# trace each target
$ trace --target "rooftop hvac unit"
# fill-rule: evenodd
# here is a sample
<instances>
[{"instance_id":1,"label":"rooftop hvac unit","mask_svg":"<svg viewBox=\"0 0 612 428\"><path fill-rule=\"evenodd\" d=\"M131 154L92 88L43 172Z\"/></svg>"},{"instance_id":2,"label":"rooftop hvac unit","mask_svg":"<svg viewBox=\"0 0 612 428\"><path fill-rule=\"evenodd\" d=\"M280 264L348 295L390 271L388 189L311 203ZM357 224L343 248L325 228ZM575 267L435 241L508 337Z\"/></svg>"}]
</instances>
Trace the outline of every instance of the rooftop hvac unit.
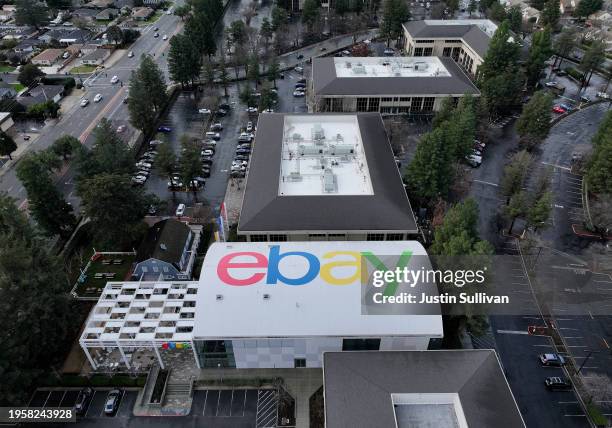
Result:
<instances>
[{"instance_id":1,"label":"rooftop hvac unit","mask_svg":"<svg viewBox=\"0 0 612 428\"><path fill-rule=\"evenodd\" d=\"M417 71L423 71L427 70L428 66L429 65L425 62L416 62L414 65L414 70Z\"/></svg>"},{"instance_id":2,"label":"rooftop hvac unit","mask_svg":"<svg viewBox=\"0 0 612 428\"><path fill-rule=\"evenodd\" d=\"M346 62L345 66L347 67L345 68L351 68L352 66L351 62Z\"/></svg>"},{"instance_id":3,"label":"rooftop hvac unit","mask_svg":"<svg viewBox=\"0 0 612 428\"><path fill-rule=\"evenodd\" d=\"M323 149L314 145L300 145L298 149L298 152L300 156L306 156L304 155L312 156L320 154L323 154Z\"/></svg>"},{"instance_id":4,"label":"rooftop hvac unit","mask_svg":"<svg viewBox=\"0 0 612 428\"><path fill-rule=\"evenodd\" d=\"M346 155L353 154L354 150L353 146L349 145L330 145L328 152L328 154L333 155Z\"/></svg>"},{"instance_id":5,"label":"rooftop hvac unit","mask_svg":"<svg viewBox=\"0 0 612 428\"><path fill-rule=\"evenodd\" d=\"M342 135L338 133L336 136L336 141L344 141L344 139Z\"/></svg>"},{"instance_id":6,"label":"rooftop hvac unit","mask_svg":"<svg viewBox=\"0 0 612 428\"><path fill-rule=\"evenodd\" d=\"M303 138L300 133L295 133L292 135L292 139L294 140L298 140L299 141L303 140Z\"/></svg>"},{"instance_id":7,"label":"rooftop hvac unit","mask_svg":"<svg viewBox=\"0 0 612 428\"><path fill-rule=\"evenodd\" d=\"M312 133L312 139L316 141L317 140L321 140L325 139L325 136L324 131L321 125L322 124L316 124L313 126Z\"/></svg>"},{"instance_id":8,"label":"rooftop hvac unit","mask_svg":"<svg viewBox=\"0 0 612 428\"><path fill-rule=\"evenodd\" d=\"M332 193L337 192L337 188L336 177L330 168L324 170L323 177L323 189L325 193Z\"/></svg>"},{"instance_id":9,"label":"rooftop hvac unit","mask_svg":"<svg viewBox=\"0 0 612 428\"><path fill-rule=\"evenodd\" d=\"M358 64L353 67L353 73L356 74L366 74L366 70L365 68L362 64Z\"/></svg>"},{"instance_id":10,"label":"rooftop hvac unit","mask_svg":"<svg viewBox=\"0 0 612 428\"><path fill-rule=\"evenodd\" d=\"M293 171L295 172L291 172L288 177L289 181L293 182L297 182L302 181L302 177L300 173L301 172Z\"/></svg>"}]
</instances>

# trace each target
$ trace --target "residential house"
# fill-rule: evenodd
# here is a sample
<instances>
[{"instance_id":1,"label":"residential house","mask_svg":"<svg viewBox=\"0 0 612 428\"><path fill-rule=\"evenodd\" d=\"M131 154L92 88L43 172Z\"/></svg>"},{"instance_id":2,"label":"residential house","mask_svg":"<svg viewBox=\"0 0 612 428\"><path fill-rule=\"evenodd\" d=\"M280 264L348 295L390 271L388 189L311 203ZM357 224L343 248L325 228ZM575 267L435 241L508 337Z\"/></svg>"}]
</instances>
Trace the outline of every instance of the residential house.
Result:
<instances>
[{"instance_id":1,"label":"residential house","mask_svg":"<svg viewBox=\"0 0 612 428\"><path fill-rule=\"evenodd\" d=\"M14 124L14 122L11 116L11 113L7 112L0 112L0 130L5 133L9 131L10 129Z\"/></svg>"},{"instance_id":2,"label":"residential house","mask_svg":"<svg viewBox=\"0 0 612 428\"><path fill-rule=\"evenodd\" d=\"M0 101L11 99L15 98L17 96L17 92L16 91L12 86L5 83L0 83Z\"/></svg>"},{"instance_id":3,"label":"residential house","mask_svg":"<svg viewBox=\"0 0 612 428\"><path fill-rule=\"evenodd\" d=\"M24 39L19 42L13 49L15 53L30 53L38 50L39 46L43 45L46 43L38 39Z\"/></svg>"},{"instance_id":4,"label":"residential house","mask_svg":"<svg viewBox=\"0 0 612 428\"><path fill-rule=\"evenodd\" d=\"M137 258L137 264L132 275L133 279L140 280L175 280L180 279L185 280L190 279L197 248L200 238L199 233L194 232L187 224L173 219L168 219L159 222L152 226L138 249Z\"/></svg>"},{"instance_id":5,"label":"residential house","mask_svg":"<svg viewBox=\"0 0 612 428\"><path fill-rule=\"evenodd\" d=\"M111 51L109 49L105 49L99 48L88 54L83 56L80 61L82 65L99 65L103 64L106 59L110 56Z\"/></svg>"},{"instance_id":6,"label":"residential house","mask_svg":"<svg viewBox=\"0 0 612 428\"><path fill-rule=\"evenodd\" d=\"M65 50L62 49L47 49L32 58L31 63L36 65L45 66L50 66L57 62L62 56Z\"/></svg>"},{"instance_id":7,"label":"residential house","mask_svg":"<svg viewBox=\"0 0 612 428\"><path fill-rule=\"evenodd\" d=\"M18 26L14 27L10 27L3 33L2 39L7 40L22 40L34 37L38 34L38 30L36 28L27 26Z\"/></svg>"},{"instance_id":8,"label":"residential house","mask_svg":"<svg viewBox=\"0 0 612 428\"><path fill-rule=\"evenodd\" d=\"M15 5L3 5L1 10L0 11L0 22L6 22L11 20L14 16L16 9Z\"/></svg>"},{"instance_id":9,"label":"residential house","mask_svg":"<svg viewBox=\"0 0 612 428\"><path fill-rule=\"evenodd\" d=\"M525 0L502 0L501 4L508 9L514 6L518 6L520 9L523 21L526 22L530 21L535 24L539 21L540 15L540 11L534 8Z\"/></svg>"},{"instance_id":10,"label":"residential house","mask_svg":"<svg viewBox=\"0 0 612 428\"><path fill-rule=\"evenodd\" d=\"M72 14L72 18L78 19L89 22L94 21L98 12L97 10L89 8L82 8L75 10Z\"/></svg>"},{"instance_id":11,"label":"residential house","mask_svg":"<svg viewBox=\"0 0 612 428\"><path fill-rule=\"evenodd\" d=\"M154 10L152 8L148 7L137 7L132 10L132 17L136 20L142 21L146 20L154 14Z\"/></svg>"},{"instance_id":12,"label":"residential house","mask_svg":"<svg viewBox=\"0 0 612 428\"><path fill-rule=\"evenodd\" d=\"M40 84L30 89L27 92L16 98L16 101L27 109L29 107L33 105L43 103L50 100L58 103L64 95L65 89L63 85L42 85Z\"/></svg>"},{"instance_id":13,"label":"residential house","mask_svg":"<svg viewBox=\"0 0 612 428\"><path fill-rule=\"evenodd\" d=\"M108 8L103 10L96 15L95 19L101 21L111 21L118 17L120 13L121 12L117 9L113 8Z\"/></svg>"},{"instance_id":14,"label":"residential house","mask_svg":"<svg viewBox=\"0 0 612 428\"><path fill-rule=\"evenodd\" d=\"M576 8L579 3L579 0L561 0L560 3L560 11L562 15L565 14L571 14Z\"/></svg>"},{"instance_id":15,"label":"residential house","mask_svg":"<svg viewBox=\"0 0 612 428\"><path fill-rule=\"evenodd\" d=\"M60 43L65 45L78 43L82 44L92 39L93 35L90 31L82 29L77 29L70 31L70 33L59 39Z\"/></svg>"},{"instance_id":16,"label":"residential house","mask_svg":"<svg viewBox=\"0 0 612 428\"><path fill-rule=\"evenodd\" d=\"M114 0L93 0L88 3L87 4L88 7L99 9L104 9L112 7L114 3Z\"/></svg>"}]
</instances>

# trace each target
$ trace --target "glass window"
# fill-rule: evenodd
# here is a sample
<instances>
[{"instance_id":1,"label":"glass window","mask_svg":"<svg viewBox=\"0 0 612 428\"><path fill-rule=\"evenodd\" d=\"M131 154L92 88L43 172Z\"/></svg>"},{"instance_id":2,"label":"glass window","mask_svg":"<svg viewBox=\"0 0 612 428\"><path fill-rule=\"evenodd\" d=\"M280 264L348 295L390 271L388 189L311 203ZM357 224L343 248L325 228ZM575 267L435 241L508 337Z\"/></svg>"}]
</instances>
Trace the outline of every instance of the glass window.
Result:
<instances>
[{"instance_id":1,"label":"glass window","mask_svg":"<svg viewBox=\"0 0 612 428\"><path fill-rule=\"evenodd\" d=\"M332 111L335 112L342 112L343 110L343 99L341 98L333 98L332 101Z\"/></svg>"},{"instance_id":2,"label":"glass window","mask_svg":"<svg viewBox=\"0 0 612 428\"><path fill-rule=\"evenodd\" d=\"M285 234L271 234L270 237L270 241L273 242L286 242L287 240L287 235Z\"/></svg>"},{"instance_id":3,"label":"glass window","mask_svg":"<svg viewBox=\"0 0 612 428\"><path fill-rule=\"evenodd\" d=\"M417 40L416 43L419 44L427 44L434 43L434 40Z\"/></svg>"},{"instance_id":4,"label":"glass window","mask_svg":"<svg viewBox=\"0 0 612 428\"><path fill-rule=\"evenodd\" d=\"M443 56L448 57L452 56L451 55L452 49L451 47L445 47L443 50Z\"/></svg>"},{"instance_id":5,"label":"glass window","mask_svg":"<svg viewBox=\"0 0 612 428\"><path fill-rule=\"evenodd\" d=\"M432 56L433 50L433 48L432 47L428 47L423 50L423 56Z\"/></svg>"},{"instance_id":6,"label":"glass window","mask_svg":"<svg viewBox=\"0 0 612 428\"><path fill-rule=\"evenodd\" d=\"M422 110L424 112L429 112L433 111L434 101L435 103L435 98L433 97L428 97L424 98Z\"/></svg>"},{"instance_id":7,"label":"glass window","mask_svg":"<svg viewBox=\"0 0 612 428\"><path fill-rule=\"evenodd\" d=\"M357 98L357 105L356 110L359 112L363 112L367 111L368 101L368 99L366 98Z\"/></svg>"},{"instance_id":8,"label":"glass window","mask_svg":"<svg viewBox=\"0 0 612 428\"><path fill-rule=\"evenodd\" d=\"M414 52L414 56L423 56L423 48L415 48Z\"/></svg>"},{"instance_id":9,"label":"glass window","mask_svg":"<svg viewBox=\"0 0 612 428\"><path fill-rule=\"evenodd\" d=\"M365 351L367 350L372 351L378 351L380 347L380 343L381 339L343 339L343 344L342 351Z\"/></svg>"},{"instance_id":10,"label":"glass window","mask_svg":"<svg viewBox=\"0 0 612 428\"><path fill-rule=\"evenodd\" d=\"M421 97L413 97L411 103L410 113L411 112L418 112L421 110L423 98Z\"/></svg>"},{"instance_id":11,"label":"glass window","mask_svg":"<svg viewBox=\"0 0 612 428\"><path fill-rule=\"evenodd\" d=\"M384 239L384 234L380 233L370 233L368 234L367 235L367 241L383 241Z\"/></svg>"},{"instance_id":12,"label":"glass window","mask_svg":"<svg viewBox=\"0 0 612 428\"><path fill-rule=\"evenodd\" d=\"M378 98L370 98L369 101L368 111L373 112L375 112L379 110L380 99Z\"/></svg>"},{"instance_id":13,"label":"glass window","mask_svg":"<svg viewBox=\"0 0 612 428\"><path fill-rule=\"evenodd\" d=\"M387 234L387 241L400 241L404 239L404 235L400 233L389 233L391 234Z\"/></svg>"},{"instance_id":14,"label":"glass window","mask_svg":"<svg viewBox=\"0 0 612 428\"><path fill-rule=\"evenodd\" d=\"M297 368L305 368L306 366L306 359L304 358L298 358L294 359L294 367Z\"/></svg>"},{"instance_id":15,"label":"glass window","mask_svg":"<svg viewBox=\"0 0 612 428\"><path fill-rule=\"evenodd\" d=\"M461 40L456 40L452 39L454 40L445 40L445 43L462 43Z\"/></svg>"},{"instance_id":16,"label":"glass window","mask_svg":"<svg viewBox=\"0 0 612 428\"><path fill-rule=\"evenodd\" d=\"M410 102L410 97L400 97L400 102Z\"/></svg>"},{"instance_id":17,"label":"glass window","mask_svg":"<svg viewBox=\"0 0 612 428\"><path fill-rule=\"evenodd\" d=\"M250 241L253 242L268 242L267 235L251 235L250 237Z\"/></svg>"},{"instance_id":18,"label":"glass window","mask_svg":"<svg viewBox=\"0 0 612 428\"><path fill-rule=\"evenodd\" d=\"M389 97L383 97L382 99L381 97L381 102L392 102L393 100L393 98Z\"/></svg>"}]
</instances>

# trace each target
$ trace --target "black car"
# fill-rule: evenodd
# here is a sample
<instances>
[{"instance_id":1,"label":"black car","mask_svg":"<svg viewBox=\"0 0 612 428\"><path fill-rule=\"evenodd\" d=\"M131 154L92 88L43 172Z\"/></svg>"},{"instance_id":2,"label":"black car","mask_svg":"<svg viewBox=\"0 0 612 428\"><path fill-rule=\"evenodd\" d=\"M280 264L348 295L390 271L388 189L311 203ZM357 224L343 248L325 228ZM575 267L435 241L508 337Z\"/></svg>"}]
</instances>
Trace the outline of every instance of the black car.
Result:
<instances>
[{"instance_id":1,"label":"black car","mask_svg":"<svg viewBox=\"0 0 612 428\"><path fill-rule=\"evenodd\" d=\"M306 83L306 79L304 78L300 79L296 82L299 83L304 83L304 84Z\"/></svg>"},{"instance_id":2,"label":"black car","mask_svg":"<svg viewBox=\"0 0 612 428\"><path fill-rule=\"evenodd\" d=\"M206 168L203 168L202 171L202 177L207 178L209 178L211 174L210 169Z\"/></svg>"},{"instance_id":3,"label":"black car","mask_svg":"<svg viewBox=\"0 0 612 428\"><path fill-rule=\"evenodd\" d=\"M212 165L213 161L211 158L207 157L203 157L201 160L203 165Z\"/></svg>"},{"instance_id":4,"label":"black car","mask_svg":"<svg viewBox=\"0 0 612 428\"><path fill-rule=\"evenodd\" d=\"M226 116L228 112L227 111L223 109L220 109L216 111L216 115L221 117Z\"/></svg>"},{"instance_id":5,"label":"black car","mask_svg":"<svg viewBox=\"0 0 612 428\"><path fill-rule=\"evenodd\" d=\"M250 154L250 150L246 149L239 149L237 150L236 151L236 155L245 155Z\"/></svg>"},{"instance_id":6,"label":"black car","mask_svg":"<svg viewBox=\"0 0 612 428\"><path fill-rule=\"evenodd\" d=\"M304 55L302 54L298 54L297 57L298 60L300 60L304 58Z\"/></svg>"},{"instance_id":7,"label":"black car","mask_svg":"<svg viewBox=\"0 0 612 428\"><path fill-rule=\"evenodd\" d=\"M86 387L79 391L76 402L75 401L74 409L77 415L84 415L88 408L90 402L93 395L93 391L90 387Z\"/></svg>"},{"instance_id":8,"label":"black car","mask_svg":"<svg viewBox=\"0 0 612 428\"><path fill-rule=\"evenodd\" d=\"M547 389L552 390L567 390L572 389L572 384L567 378L563 377L547 377L545 380L545 385Z\"/></svg>"},{"instance_id":9,"label":"black car","mask_svg":"<svg viewBox=\"0 0 612 428\"><path fill-rule=\"evenodd\" d=\"M232 108L231 107L230 105L226 103L223 103L218 106L219 109L224 109L222 110L228 111Z\"/></svg>"},{"instance_id":10,"label":"black car","mask_svg":"<svg viewBox=\"0 0 612 428\"><path fill-rule=\"evenodd\" d=\"M240 155L236 155L234 159L236 160L240 160L240 161L244 160L248 161L249 160L249 156L245 154L238 154Z\"/></svg>"}]
</instances>

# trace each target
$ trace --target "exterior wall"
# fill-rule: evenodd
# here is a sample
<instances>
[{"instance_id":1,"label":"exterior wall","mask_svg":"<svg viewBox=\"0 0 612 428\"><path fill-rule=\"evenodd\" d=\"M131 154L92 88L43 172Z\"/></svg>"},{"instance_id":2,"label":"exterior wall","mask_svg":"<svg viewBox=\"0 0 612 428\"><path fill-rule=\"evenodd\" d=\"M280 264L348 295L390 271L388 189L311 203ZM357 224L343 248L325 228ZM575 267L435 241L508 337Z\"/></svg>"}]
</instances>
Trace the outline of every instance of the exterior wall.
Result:
<instances>
[{"instance_id":1,"label":"exterior wall","mask_svg":"<svg viewBox=\"0 0 612 428\"><path fill-rule=\"evenodd\" d=\"M349 233L346 231L327 231L318 233L314 232L309 234L299 233L275 232L274 234L238 233L242 236L246 236L247 242L278 242L295 241L299 242L312 241L374 241L395 240L408 239L413 235L406 231L395 231L389 232L372 230L361 233ZM398 239L400 234L402 239Z\"/></svg>"},{"instance_id":2,"label":"exterior wall","mask_svg":"<svg viewBox=\"0 0 612 428\"><path fill-rule=\"evenodd\" d=\"M179 271L176 267L169 263L155 259L148 259L137 264L132 275L137 278L144 274L145 278L159 277L159 275L164 275L162 280L171 279L178 279ZM167 278L171 276L173 278Z\"/></svg>"},{"instance_id":3,"label":"exterior wall","mask_svg":"<svg viewBox=\"0 0 612 428\"><path fill-rule=\"evenodd\" d=\"M321 96L315 104L316 110L322 112L346 112L369 111L379 112L384 115L405 114L413 114L417 115L426 114L431 114L439 109L443 100L449 96L462 96L462 94L437 95L433 96L429 94L414 94L409 96L386 95L376 96L361 96L357 95L353 96L338 97L332 96ZM363 99L367 99L367 105L364 110ZM358 110L358 99L360 99L360 106Z\"/></svg>"},{"instance_id":4,"label":"exterior wall","mask_svg":"<svg viewBox=\"0 0 612 428\"><path fill-rule=\"evenodd\" d=\"M342 351L343 337L316 337L314 338L253 339L236 339L231 341L236 368L295 368L295 358L306 359L306 367L322 367L323 352L334 352ZM380 344L380 350L426 350L429 343L429 337L382 337Z\"/></svg>"}]
</instances>

